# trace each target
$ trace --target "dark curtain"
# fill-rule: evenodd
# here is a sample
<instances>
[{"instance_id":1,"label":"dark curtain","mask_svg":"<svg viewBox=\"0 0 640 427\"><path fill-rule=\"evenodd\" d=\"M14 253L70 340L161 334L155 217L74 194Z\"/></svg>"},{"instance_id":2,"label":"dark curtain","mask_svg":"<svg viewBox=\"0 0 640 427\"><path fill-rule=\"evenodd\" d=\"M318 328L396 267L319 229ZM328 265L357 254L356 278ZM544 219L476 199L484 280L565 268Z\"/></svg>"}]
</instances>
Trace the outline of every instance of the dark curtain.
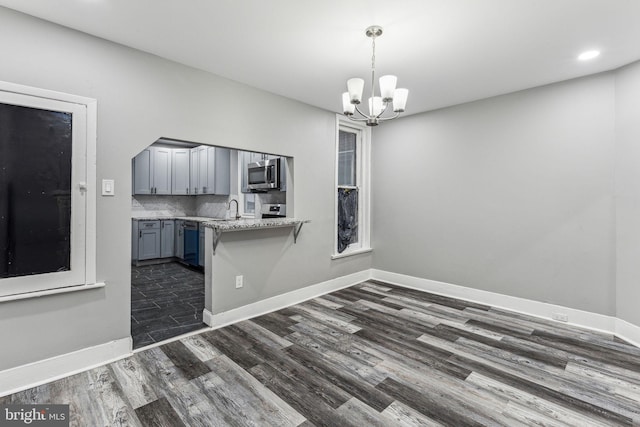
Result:
<instances>
[{"instance_id":1,"label":"dark curtain","mask_svg":"<svg viewBox=\"0 0 640 427\"><path fill-rule=\"evenodd\" d=\"M338 253L342 253L350 244L358 241L358 189L353 189L338 188L338 248Z\"/></svg>"}]
</instances>

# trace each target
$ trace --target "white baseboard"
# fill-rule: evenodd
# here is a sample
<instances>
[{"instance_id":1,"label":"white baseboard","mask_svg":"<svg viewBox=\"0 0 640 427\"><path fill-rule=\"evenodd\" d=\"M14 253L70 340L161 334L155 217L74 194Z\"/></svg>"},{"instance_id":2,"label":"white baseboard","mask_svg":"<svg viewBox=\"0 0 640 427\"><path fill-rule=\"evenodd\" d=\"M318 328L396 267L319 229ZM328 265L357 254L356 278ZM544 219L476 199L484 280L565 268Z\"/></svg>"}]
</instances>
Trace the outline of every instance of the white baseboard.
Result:
<instances>
[{"instance_id":1,"label":"white baseboard","mask_svg":"<svg viewBox=\"0 0 640 427\"><path fill-rule=\"evenodd\" d=\"M371 278L400 286L479 303L520 313L551 320L554 313L562 313L568 316L569 324L598 331L614 334L636 345L640 340L640 327L613 317L557 305L470 288L432 280L380 270L371 269Z\"/></svg>"},{"instance_id":2,"label":"white baseboard","mask_svg":"<svg viewBox=\"0 0 640 427\"><path fill-rule=\"evenodd\" d=\"M131 337L121 339L91 347L43 360L31 363L6 370L0 372L0 396L8 395L94 368L131 355L132 343Z\"/></svg>"},{"instance_id":3,"label":"white baseboard","mask_svg":"<svg viewBox=\"0 0 640 427\"><path fill-rule=\"evenodd\" d=\"M234 323L252 318L290 306L334 291L349 287L367 280L371 278L371 270L364 270L359 272L340 277L269 298L237 308L227 311L215 314L205 309L203 313L203 322L214 328L219 328Z\"/></svg>"},{"instance_id":4,"label":"white baseboard","mask_svg":"<svg viewBox=\"0 0 640 427\"><path fill-rule=\"evenodd\" d=\"M634 345L637 347L640 347L640 327L618 318L616 321L616 326L615 333L617 336Z\"/></svg>"}]
</instances>

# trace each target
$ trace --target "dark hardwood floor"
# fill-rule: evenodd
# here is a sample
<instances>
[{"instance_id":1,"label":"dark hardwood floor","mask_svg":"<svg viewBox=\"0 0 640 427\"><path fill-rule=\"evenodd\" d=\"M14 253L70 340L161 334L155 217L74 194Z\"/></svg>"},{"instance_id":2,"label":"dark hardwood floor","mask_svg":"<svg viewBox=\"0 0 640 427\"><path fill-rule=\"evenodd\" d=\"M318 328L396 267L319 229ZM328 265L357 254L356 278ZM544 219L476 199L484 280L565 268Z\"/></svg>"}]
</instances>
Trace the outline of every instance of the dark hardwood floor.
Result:
<instances>
[{"instance_id":1,"label":"dark hardwood floor","mask_svg":"<svg viewBox=\"0 0 640 427\"><path fill-rule=\"evenodd\" d=\"M236 426L351 426L469 426L492 425L599 426L640 425L640 349L611 336L476 304L371 281L221 329L208 331L140 352L132 357L0 399L0 403L71 403L72 425Z\"/></svg>"},{"instance_id":2,"label":"dark hardwood floor","mask_svg":"<svg viewBox=\"0 0 640 427\"><path fill-rule=\"evenodd\" d=\"M131 307L131 329L134 348L138 348L207 327L202 320L204 305L204 273L178 263L174 262L139 267L132 266Z\"/></svg>"}]
</instances>

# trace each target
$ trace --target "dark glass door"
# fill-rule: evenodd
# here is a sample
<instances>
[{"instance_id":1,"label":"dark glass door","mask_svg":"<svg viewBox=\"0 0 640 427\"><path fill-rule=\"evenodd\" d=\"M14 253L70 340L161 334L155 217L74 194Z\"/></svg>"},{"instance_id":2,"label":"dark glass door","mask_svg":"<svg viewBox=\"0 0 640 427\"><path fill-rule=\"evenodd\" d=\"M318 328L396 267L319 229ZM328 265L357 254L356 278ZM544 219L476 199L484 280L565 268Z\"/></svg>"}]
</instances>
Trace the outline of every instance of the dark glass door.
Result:
<instances>
[{"instance_id":1,"label":"dark glass door","mask_svg":"<svg viewBox=\"0 0 640 427\"><path fill-rule=\"evenodd\" d=\"M0 103L0 278L4 278L67 271L71 270L71 228L72 114L68 113Z\"/></svg>"}]
</instances>

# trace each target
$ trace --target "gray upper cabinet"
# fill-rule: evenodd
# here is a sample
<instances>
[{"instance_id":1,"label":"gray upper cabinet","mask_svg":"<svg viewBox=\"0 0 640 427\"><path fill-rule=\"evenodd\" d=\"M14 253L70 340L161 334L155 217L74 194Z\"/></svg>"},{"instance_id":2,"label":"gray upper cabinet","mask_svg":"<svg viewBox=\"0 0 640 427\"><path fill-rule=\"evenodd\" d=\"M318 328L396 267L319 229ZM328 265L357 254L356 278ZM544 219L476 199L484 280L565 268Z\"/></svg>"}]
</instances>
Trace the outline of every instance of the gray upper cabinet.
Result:
<instances>
[{"instance_id":1,"label":"gray upper cabinet","mask_svg":"<svg viewBox=\"0 0 640 427\"><path fill-rule=\"evenodd\" d=\"M230 150L225 148L215 147L202 146L191 149L191 188L195 191L197 195L205 194L226 195L230 194Z\"/></svg>"},{"instance_id":2,"label":"gray upper cabinet","mask_svg":"<svg viewBox=\"0 0 640 427\"><path fill-rule=\"evenodd\" d=\"M171 174L172 156L171 149L151 146L144 150L134 158L133 164L134 184L134 194L171 194Z\"/></svg>"},{"instance_id":3,"label":"gray upper cabinet","mask_svg":"<svg viewBox=\"0 0 640 427\"><path fill-rule=\"evenodd\" d=\"M210 194L208 190L210 185L209 181L208 160L207 152L208 147L204 146L201 146L196 148L198 159L198 194Z\"/></svg>"},{"instance_id":4,"label":"gray upper cabinet","mask_svg":"<svg viewBox=\"0 0 640 427\"><path fill-rule=\"evenodd\" d=\"M152 192L153 183L152 157L151 148L147 148L140 153L134 158L133 163L134 187L134 194L151 194Z\"/></svg>"},{"instance_id":5,"label":"gray upper cabinet","mask_svg":"<svg viewBox=\"0 0 640 427\"><path fill-rule=\"evenodd\" d=\"M172 149L172 166L171 183L172 189L171 194L176 195L185 195L190 194L190 149Z\"/></svg>"},{"instance_id":6,"label":"gray upper cabinet","mask_svg":"<svg viewBox=\"0 0 640 427\"><path fill-rule=\"evenodd\" d=\"M209 147L208 151L209 165L209 169L215 176L215 180L212 187L213 189L213 193L219 195L230 195L230 149L217 147Z\"/></svg>"},{"instance_id":7,"label":"gray upper cabinet","mask_svg":"<svg viewBox=\"0 0 640 427\"><path fill-rule=\"evenodd\" d=\"M190 149L149 146L133 159L133 193L137 195L143 194L162 195L198 195L205 194L226 195L230 194L230 149L217 147L201 146Z\"/></svg>"},{"instance_id":8,"label":"gray upper cabinet","mask_svg":"<svg viewBox=\"0 0 640 427\"><path fill-rule=\"evenodd\" d=\"M151 147L153 156L153 178L154 194L163 195L171 194L171 182L172 160L172 149L168 148L155 147Z\"/></svg>"},{"instance_id":9,"label":"gray upper cabinet","mask_svg":"<svg viewBox=\"0 0 640 427\"><path fill-rule=\"evenodd\" d=\"M197 195L199 190L198 186L199 182L199 166L198 161L199 157L198 148L200 147L190 149L190 195Z\"/></svg>"}]
</instances>

